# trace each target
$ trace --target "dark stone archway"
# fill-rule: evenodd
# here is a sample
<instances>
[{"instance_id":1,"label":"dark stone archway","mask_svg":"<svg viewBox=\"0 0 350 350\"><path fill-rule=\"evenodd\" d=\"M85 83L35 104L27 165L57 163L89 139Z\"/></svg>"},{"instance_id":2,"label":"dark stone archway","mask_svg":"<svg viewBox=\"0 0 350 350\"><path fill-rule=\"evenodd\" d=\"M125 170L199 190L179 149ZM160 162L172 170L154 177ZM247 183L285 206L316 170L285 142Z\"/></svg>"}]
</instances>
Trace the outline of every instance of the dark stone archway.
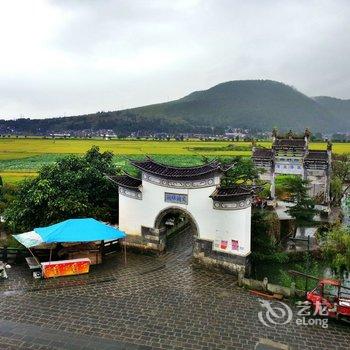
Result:
<instances>
[{"instance_id":1,"label":"dark stone archway","mask_svg":"<svg viewBox=\"0 0 350 350\"><path fill-rule=\"evenodd\" d=\"M155 220L154 228L159 230L161 233L163 242L167 250L186 250L190 248L193 249L194 243L199 234L198 226L193 216L185 209L177 207L168 207L159 213Z\"/></svg>"},{"instance_id":2,"label":"dark stone archway","mask_svg":"<svg viewBox=\"0 0 350 350\"><path fill-rule=\"evenodd\" d=\"M167 217L172 216L180 215L184 215L189 221L193 230L195 236L199 237L199 229L195 219L190 212L185 209L179 207L173 206L171 207L166 208L159 213L155 220L154 227L154 228L159 229L160 229L164 228L164 224Z\"/></svg>"}]
</instances>

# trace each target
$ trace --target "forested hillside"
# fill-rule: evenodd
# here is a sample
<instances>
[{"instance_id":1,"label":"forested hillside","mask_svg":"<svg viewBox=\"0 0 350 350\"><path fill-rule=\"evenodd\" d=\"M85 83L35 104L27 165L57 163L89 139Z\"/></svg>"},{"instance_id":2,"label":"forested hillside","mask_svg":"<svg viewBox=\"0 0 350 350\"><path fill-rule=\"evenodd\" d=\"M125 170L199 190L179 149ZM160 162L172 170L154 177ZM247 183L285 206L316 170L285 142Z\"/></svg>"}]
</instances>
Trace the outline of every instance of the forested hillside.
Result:
<instances>
[{"instance_id":1,"label":"forested hillside","mask_svg":"<svg viewBox=\"0 0 350 350\"><path fill-rule=\"evenodd\" d=\"M283 130L292 129L301 131L308 127L313 131L332 132L350 130L350 100L343 100L327 97L319 97L311 98L301 93L294 88L279 82L268 80L243 80L241 81L231 81L217 85L207 90L194 92L180 99L169 102L119 111L103 112L71 117L43 119L21 119L14 121L0 121L0 131L6 130L14 130L25 133L62 132L67 131L90 130L112 129L119 134L137 131L166 132L208 132L213 129L222 130L227 127L246 128L257 130L270 130L273 126Z\"/></svg>"},{"instance_id":2,"label":"forested hillside","mask_svg":"<svg viewBox=\"0 0 350 350\"><path fill-rule=\"evenodd\" d=\"M342 123L336 125L325 109L313 99L284 84L275 81L249 80L247 81L235 81L223 83L204 91L198 91L176 101L133 109L129 111L145 116L156 116L170 118L181 117L193 125L229 126L267 130L276 127L280 129L295 129L302 130L306 127L319 131L334 130Z\"/></svg>"},{"instance_id":3,"label":"forested hillside","mask_svg":"<svg viewBox=\"0 0 350 350\"><path fill-rule=\"evenodd\" d=\"M314 97L315 101L319 104L331 115L335 118L337 119L337 123L342 122L344 122L346 126L347 125L349 124L350 116L350 100L345 100L324 96L320 96L318 97ZM342 129L338 131L344 131L346 130Z\"/></svg>"}]
</instances>

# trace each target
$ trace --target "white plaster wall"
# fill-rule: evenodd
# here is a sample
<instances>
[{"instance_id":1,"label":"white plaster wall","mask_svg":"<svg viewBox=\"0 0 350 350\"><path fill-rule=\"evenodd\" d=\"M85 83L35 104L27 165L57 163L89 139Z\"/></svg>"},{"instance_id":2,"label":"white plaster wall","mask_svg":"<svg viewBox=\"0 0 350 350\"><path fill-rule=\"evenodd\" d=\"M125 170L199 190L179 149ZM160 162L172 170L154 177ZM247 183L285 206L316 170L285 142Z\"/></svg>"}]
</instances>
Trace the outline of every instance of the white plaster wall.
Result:
<instances>
[{"instance_id":1,"label":"white plaster wall","mask_svg":"<svg viewBox=\"0 0 350 350\"><path fill-rule=\"evenodd\" d=\"M259 176L261 180L266 181L272 181L272 175L270 169L269 170L265 172L260 174Z\"/></svg>"},{"instance_id":2,"label":"white plaster wall","mask_svg":"<svg viewBox=\"0 0 350 350\"><path fill-rule=\"evenodd\" d=\"M275 172L278 174L285 174L298 175L302 175L304 171L303 169L303 165L301 164L296 163L296 164L284 162L276 162L275 167Z\"/></svg>"},{"instance_id":3,"label":"white plaster wall","mask_svg":"<svg viewBox=\"0 0 350 350\"><path fill-rule=\"evenodd\" d=\"M213 248L215 250L244 256L249 254L251 249L251 207L238 210L222 210L212 209L202 222L204 229L200 234L200 238L214 241ZM238 241L238 250L232 250L232 240ZM221 245L222 241L227 241L227 248L222 250Z\"/></svg>"},{"instance_id":4,"label":"white plaster wall","mask_svg":"<svg viewBox=\"0 0 350 350\"><path fill-rule=\"evenodd\" d=\"M142 191L143 200L139 200L120 195L119 198L119 225L120 229L131 235L141 235L141 226L150 227L154 227L155 221L159 213L163 210L170 207L177 207L185 210L189 212L195 220L198 227L198 238L214 241L213 249L241 255L246 255L250 253L251 207L243 209L235 210L218 210L213 208L213 201L209 196L215 191L216 186L207 187L195 189L177 189L160 186L143 180ZM188 195L188 204L178 204L165 202L164 197L165 192ZM238 250L232 250L232 240L237 240L239 245ZM226 250L220 248L222 239L228 242Z\"/></svg>"},{"instance_id":5,"label":"white plaster wall","mask_svg":"<svg viewBox=\"0 0 350 350\"><path fill-rule=\"evenodd\" d=\"M310 182L310 186L309 195L312 197L322 194L326 194L327 192L327 178L326 171L324 170L320 170L311 169L307 170L307 178Z\"/></svg>"},{"instance_id":6,"label":"white plaster wall","mask_svg":"<svg viewBox=\"0 0 350 350\"><path fill-rule=\"evenodd\" d=\"M140 222L143 222L142 216L145 215L146 210L142 200L138 200L133 198L130 198L119 193L119 229L125 232L130 235L141 235L141 227Z\"/></svg>"}]
</instances>

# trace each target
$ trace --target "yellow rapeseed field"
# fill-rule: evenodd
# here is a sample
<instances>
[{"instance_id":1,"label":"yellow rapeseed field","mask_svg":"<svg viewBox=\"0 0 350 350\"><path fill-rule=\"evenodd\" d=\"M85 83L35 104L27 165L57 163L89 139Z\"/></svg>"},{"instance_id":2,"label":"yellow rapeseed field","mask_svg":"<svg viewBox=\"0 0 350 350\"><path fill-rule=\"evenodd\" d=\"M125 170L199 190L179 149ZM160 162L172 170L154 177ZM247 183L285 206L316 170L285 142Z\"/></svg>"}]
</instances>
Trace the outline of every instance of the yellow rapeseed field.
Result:
<instances>
[{"instance_id":1,"label":"yellow rapeseed field","mask_svg":"<svg viewBox=\"0 0 350 350\"><path fill-rule=\"evenodd\" d=\"M102 151L112 151L116 156L127 155L125 156L142 155L165 155L180 156L184 155L189 156L193 155L206 156L249 156L251 153L250 148L252 143L246 142L214 141L201 141L197 140L183 141L122 140L82 139L52 139L30 138L0 138L0 174L6 182L16 182L25 177L36 175L36 169L29 169L25 166L21 167L21 160L25 161L26 158L33 157L39 159L48 155L71 154L83 154L94 145L99 146ZM339 154L350 153L350 143L333 143L333 152ZM326 149L326 143L311 143L310 149ZM15 169L13 166L7 169L7 163L12 160L18 160ZM258 144L265 147L271 147L271 142L259 142Z\"/></svg>"},{"instance_id":2,"label":"yellow rapeseed field","mask_svg":"<svg viewBox=\"0 0 350 350\"><path fill-rule=\"evenodd\" d=\"M141 155L145 154L182 155L193 155L197 154L214 155L249 155L250 151L230 150L223 149L231 144L237 147L249 147L251 143L247 142L211 141L160 141L138 140L112 140L90 139L89 140L73 139L66 140L60 139L18 138L7 138L5 139L0 139L0 160L25 158L32 156L51 153L52 154L66 154L70 153L81 154L83 153L94 145L99 146L103 151L108 150L117 155ZM350 153L350 143L333 143L333 151L336 153ZM326 149L326 143L312 143L310 149ZM271 142L258 142L262 146L269 147ZM215 148L222 148L222 150L212 150ZM202 151L205 147L209 151ZM196 148L202 149L198 152Z\"/></svg>"},{"instance_id":3,"label":"yellow rapeseed field","mask_svg":"<svg viewBox=\"0 0 350 350\"><path fill-rule=\"evenodd\" d=\"M70 153L81 154L85 152L94 145L99 146L103 151L107 150L112 152L117 155L131 155L154 154L189 155L198 153L194 150L189 149L197 147L217 148L227 146L231 142L225 142L183 141L159 141L137 140L112 140L90 139L86 140L74 139L65 140L61 139L52 140L54 139L25 138L8 138L0 140L0 160L7 159L18 159L47 153L56 154L66 154ZM249 152L224 151L220 152L210 152L210 150L204 154L214 153L215 154L249 154ZM249 146L249 143L239 142L234 145L241 146Z\"/></svg>"},{"instance_id":4,"label":"yellow rapeseed field","mask_svg":"<svg viewBox=\"0 0 350 350\"><path fill-rule=\"evenodd\" d=\"M4 183L16 183L26 178L32 178L36 176L38 174L35 172L20 172L22 171L14 172L10 171L6 171L4 172L0 172L0 176L1 176Z\"/></svg>"}]
</instances>

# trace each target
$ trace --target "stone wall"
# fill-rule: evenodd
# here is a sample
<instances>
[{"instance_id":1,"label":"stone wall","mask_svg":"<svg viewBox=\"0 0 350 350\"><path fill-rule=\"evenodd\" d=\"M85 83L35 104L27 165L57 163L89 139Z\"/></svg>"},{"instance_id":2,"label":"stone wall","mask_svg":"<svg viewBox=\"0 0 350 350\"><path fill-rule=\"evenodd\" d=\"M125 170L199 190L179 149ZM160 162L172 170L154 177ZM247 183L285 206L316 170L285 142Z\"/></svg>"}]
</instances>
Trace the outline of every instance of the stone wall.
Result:
<instances>
[{"instance_id":1,"label":"stone wall","mask_svg":"<svg viewBox=\"0 0 350 350\"><path fill-rule=\"evenodd\" d=\"M263 281L247 278L244 277L243 273L238 273L238 285L241 287L246 287L253 290L271 293L274 294L279 294L285 297L294 297L296 296L301 297L305 297L305 292L301 290L296 289L294 281L292 282L290 287L286 287L279 285L269 283L267 278L265 277Z\"/></svg>"},{"instance_id":2,"label":"stone wall","mask_svg":"<svg viewBox=\"0 0 350 350\"><path fill-rule=\"evenodd\" d=\"M234 274L237 275L241 273L249 275L250 273L250 261L249 256L244 256L227 253L213 250L213 242L211 241L200 239L196 239L194 247L194 251L193 256L195 261L200 264L208 268L221 269Z\"/></svg>"},{"instance_id":3,"label":"stone wall","mask_svg":"<svg viewBox=\"0 0 350 350\"><path fill-rule=\"evenodd\" d=\"M165 229L158 229L141 226L141 236L137 235L127 235L126 239L124 243L129 247L135 250L143 251L156 252L163 252L165 248L166 238Z\"/></svg>"},{"instance_id":4,"label":"stone wall","mask_svg":"<svg viewBox=\"0 0 350 350\"><path fill-rule=\"evenodd\" d=\"M207 268L223 270L232 274L238 276L238 273L243 273L243 275L250 275L251 264L249 256L244 256L227 253L213 250L213 242L206 240L196 238L195 240L193 252L193 258L195 262ZM164 252L167 238L166 231L152 228L142 227L142 236L132 236L128 235L124 243L130 248L133 250L147 252L160 253Z\"/></svg>"}]
</instances>

